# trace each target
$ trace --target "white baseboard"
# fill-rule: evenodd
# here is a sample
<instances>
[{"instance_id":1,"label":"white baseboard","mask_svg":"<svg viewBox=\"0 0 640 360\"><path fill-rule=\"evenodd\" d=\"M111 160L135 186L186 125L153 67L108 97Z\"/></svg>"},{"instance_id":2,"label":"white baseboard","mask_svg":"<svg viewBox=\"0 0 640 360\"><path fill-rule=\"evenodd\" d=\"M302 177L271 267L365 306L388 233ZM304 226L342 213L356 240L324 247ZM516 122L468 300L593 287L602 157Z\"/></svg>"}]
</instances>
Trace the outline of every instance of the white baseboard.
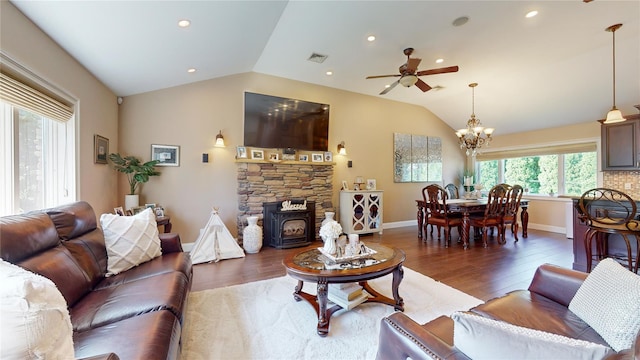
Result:
<instances>
[{"instance_id":1,"label":"white baseboard","mask_svg":"<svg viewBox=\"0 0 640 360\"><path fill-rule=\"evenodd\" d=\"M396 228L400 227L417 226L417 220L407 220L405 221L399 221L397 222L383 223L382 229L386 229Z\"/></svg>"}]
</instances>

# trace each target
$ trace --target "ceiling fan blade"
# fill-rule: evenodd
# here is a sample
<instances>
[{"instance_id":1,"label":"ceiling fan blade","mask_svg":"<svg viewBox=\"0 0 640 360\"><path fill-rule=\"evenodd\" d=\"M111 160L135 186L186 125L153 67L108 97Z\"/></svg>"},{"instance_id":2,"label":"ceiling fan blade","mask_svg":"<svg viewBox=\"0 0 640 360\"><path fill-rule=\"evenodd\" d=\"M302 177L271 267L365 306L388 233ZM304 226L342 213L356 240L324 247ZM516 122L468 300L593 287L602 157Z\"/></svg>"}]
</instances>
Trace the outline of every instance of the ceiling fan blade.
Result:
<instances>
[{"instance_id":1,"label":"ceiling fan blade","mask_svg":"<svg viewBox=\"0 0 640 360\"><path fill-rule=\"evenodd\" d=\"M383 75L371 76L367 76L366 79L385 78L383 77L399 77L402 75L398 74L394 74L396 75Z\"/></svg>"},{"instance_id":2,"label":"ceiling fan blade","mask_svg":"<svg viewBox=\"0 0 640 360\"><path fill-rule=\"evenodd\" d=\"M397 81L393 82L390 86L384 89L380 94L380 95L384 95L390 91L396 86L398 85L399 81L398 79Z\"/></svg>"},{"instance_id":3,"label":"ceiling fan blade","mask_svg":"<svg viewBox=\"0 0 640 360\"><path fill-rule=\"evenodd\" d=\"M418 88L424 92L428 91L432 89L429 85L420 79L418 79L418 80L415 84Z\"/></svg>"},{"instance_id":4,"label":"ceiling fan blade","mask_svg":"<svg viewBox=\"0 0 640 360\"><path fill-rule=\"evenodd\" d=\"M452 66L448 67L440 68L435 69L425 70L417 72L416 75L420 76L427 75L441 74L444 73L456 72L460 69L459 68L458 66Z\"/></svg>"},{"instance_id":5,"label":"ceiling fan blade","mask_svg":"<svg viewBox=\"0 0 640 360\"><path fill-rule=\"evenodd\" d=\"M409 58L407 62L407 72L411 74L415 72L417 69L421 61L421 59L417 58Z\"/></svg>"}]
</instances>

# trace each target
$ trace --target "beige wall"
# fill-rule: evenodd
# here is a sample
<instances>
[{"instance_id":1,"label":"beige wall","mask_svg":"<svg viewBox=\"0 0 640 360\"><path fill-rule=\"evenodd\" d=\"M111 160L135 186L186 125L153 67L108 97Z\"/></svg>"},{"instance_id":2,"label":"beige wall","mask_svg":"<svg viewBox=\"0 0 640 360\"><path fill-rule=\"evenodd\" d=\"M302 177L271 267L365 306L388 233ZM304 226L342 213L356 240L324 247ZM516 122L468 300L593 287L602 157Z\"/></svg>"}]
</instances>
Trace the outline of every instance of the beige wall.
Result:
<instances>
[{"instance_id":1,"label":"beige wall","mask_svg":"<svg viewBox=\"0 0 640 360\"><path fill-rule=\"evenodd\" d=\"M112 212L117 203L116 197L117 179L115 172L106 165L97 165L93 163L93 135L98 134L110 139L110 149L117 149L118 144L117 131L118 123L116 98L114 94L30 21L9 2L2 0L0 4L0 50L23 66L79 100L77 113L79 124L76 133L78 137L77 149L79 170L78 179L78 199L88 201L98 214L108 211Z\"/></svg>"},{"instance_id":2,"label":"beige wall","mask_svg":"<svg viewBox=\"0 0 640 360\"><path fill-rule=\"evenodd\" d=\"M439 136L443 139L444 182L454 181L463 166L464 156L457 146L453 130L428 110L420 107L291 80L254 73L245 73L127 97L120 109L120 152L150 160L150 144L180 145L181 149L180 167L161 167L162 175L153 179L142 187L141 202L153 202L165 206L176 231L180 232L183 242L193 242L208 219L210 209L215 206L220 208L221 217L229 229L234 233L237 209L235 147L243 144L243 93L246 91L331 104L329 149L335 153L338 142L345 141L348 156L335 156L334 195L334 206L338 207L338 193L341 181L346 180L351 184L356 176L376 179L378 188L384 190L384 222L415 221L416 214L415 199L419 197L423 183L393 183L393 132ZM222 149L213 147L215 136L221 129L228 147ZM201 162L202 153L210 153L210 161L207 165ZM124 197L125 188L121 178L119 197ZM347 168L347 160L353 160L353 168Z\"/></svg>"}]
</instances>

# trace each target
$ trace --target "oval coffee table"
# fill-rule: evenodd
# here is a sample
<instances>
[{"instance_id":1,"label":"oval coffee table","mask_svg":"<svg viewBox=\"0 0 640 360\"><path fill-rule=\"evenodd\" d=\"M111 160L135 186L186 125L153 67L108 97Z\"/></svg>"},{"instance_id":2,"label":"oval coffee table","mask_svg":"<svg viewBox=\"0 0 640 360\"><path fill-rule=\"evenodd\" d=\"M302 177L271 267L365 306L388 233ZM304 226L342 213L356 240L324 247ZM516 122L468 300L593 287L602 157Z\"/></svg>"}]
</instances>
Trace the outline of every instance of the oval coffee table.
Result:
<instances>
[{"instance_id":1,"label":"oval coffee table","mask_svg":"<svg viewBox=\"0 0 640 360\"><path fill-rule=\"evenodd\" d=\"M339 304L327 309L329 284L335 284L357 282L365 291L371 295L365 302L378 302L393 306L395 310L404 311L404 303L398 292L398 288L403 276L403 270L402 266L405 259L405 253L401 250L367 242L366 246L377 252L366 258L337 264L322 254L317 248L290 255L282 261L288 274L299 281L292 296L297 301L304 300L313 306L318 316L317 333L321 336L327 336L329 329L329 321L332 314L337 311L343 309ZM366 281L381 277L393 273L392 289L393 299L385 296L373 289ZM317 296L302 291L305 281L317 283Z\"/></svg>"}]
</instances>

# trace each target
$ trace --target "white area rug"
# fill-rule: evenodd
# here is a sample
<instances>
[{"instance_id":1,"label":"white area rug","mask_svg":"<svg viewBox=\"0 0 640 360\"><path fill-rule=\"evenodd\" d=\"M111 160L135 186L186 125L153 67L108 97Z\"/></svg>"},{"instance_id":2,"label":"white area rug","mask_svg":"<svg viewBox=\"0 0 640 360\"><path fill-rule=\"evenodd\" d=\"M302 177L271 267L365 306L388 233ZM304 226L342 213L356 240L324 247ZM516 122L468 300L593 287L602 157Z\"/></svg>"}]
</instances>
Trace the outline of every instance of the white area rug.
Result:
<instances>
[{"instance_id":1,"label":"white area rug","mask_svg":"<svg viewBox=\"0 0 640 360\"><path fill-rule=\"evenodd\" d=\"M182 360L225 359L317 359L321 360L340 359L374 359L377 351L380 321L385 316L394 312L392 306L376 303L365 303L349 311L342 310L333 314L330 321L329 333L324 339L316 334L317 316L311 305L304 301L296 302L292 295L298 280L285 276L278 278L222 288L191 293L188 300L187 311L182 336ZM483 302L480 300L404 267L404 277L398 291L405 301L405 314L421 324L442 315L449 315L456 310L466 310ZM392 274L369 282L378 292L391 297ZM305 283L303 291L315 294L316 283Z\"/></svg>"}]
</instances>

